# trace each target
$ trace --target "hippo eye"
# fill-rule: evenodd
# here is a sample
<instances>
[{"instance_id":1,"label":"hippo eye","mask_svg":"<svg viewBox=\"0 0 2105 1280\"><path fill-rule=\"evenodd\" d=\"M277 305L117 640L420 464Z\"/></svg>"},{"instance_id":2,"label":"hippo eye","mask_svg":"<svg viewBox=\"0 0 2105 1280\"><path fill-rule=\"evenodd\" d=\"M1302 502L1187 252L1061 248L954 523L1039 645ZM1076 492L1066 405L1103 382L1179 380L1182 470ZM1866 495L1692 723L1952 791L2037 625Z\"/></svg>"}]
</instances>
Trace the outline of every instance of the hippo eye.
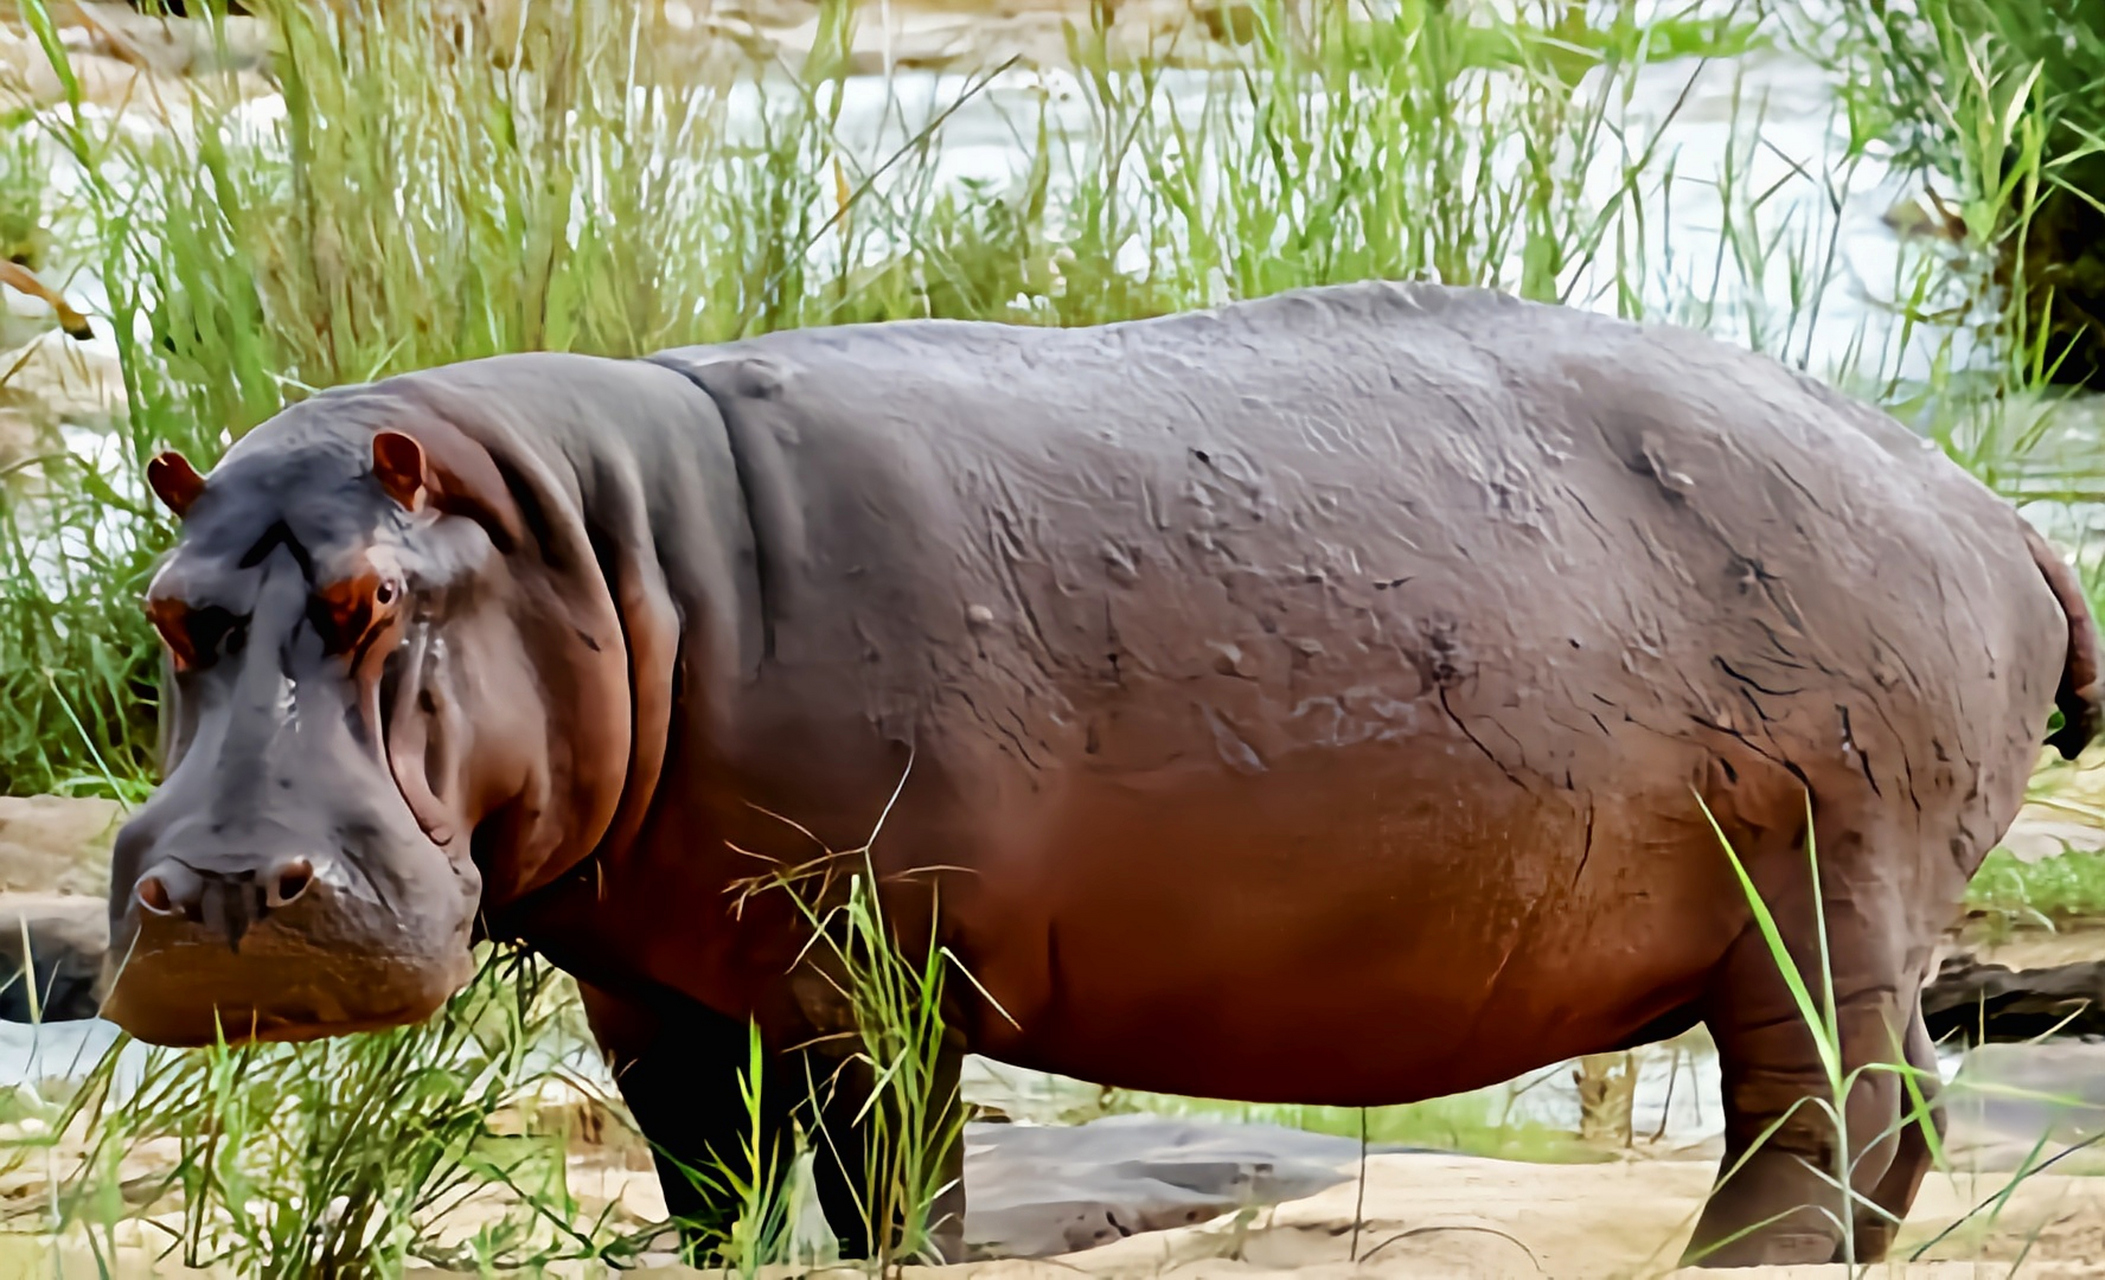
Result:
<instances>
[{"instance_id":1,"label":"hippo eye","mask_svg":"<svg viewBox=\"0 0 2105 1280\"><path fill-rule=\"evenodd\" d=\"M403 584L397 579L380 577L377 573L368 572L324 585L316 589L309 605L309 620L330 654L358 653L389 620L389 610L403 595Z\"/></svg>"}]
</instances>

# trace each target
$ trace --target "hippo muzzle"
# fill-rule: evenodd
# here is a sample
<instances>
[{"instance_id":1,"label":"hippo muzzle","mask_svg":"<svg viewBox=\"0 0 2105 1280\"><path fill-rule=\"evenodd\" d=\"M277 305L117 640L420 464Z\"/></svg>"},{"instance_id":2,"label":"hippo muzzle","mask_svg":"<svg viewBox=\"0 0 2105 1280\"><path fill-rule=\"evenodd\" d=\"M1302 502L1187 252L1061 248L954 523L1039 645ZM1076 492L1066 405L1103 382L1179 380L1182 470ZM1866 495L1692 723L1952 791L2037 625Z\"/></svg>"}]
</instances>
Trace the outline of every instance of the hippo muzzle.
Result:
<instances>
[{"instance_id":1,"label":"hippo muzzle","mask_svg":"<svg viewBox=\"0 0 2105 1280\"><path fill-rule=\"evenodd\" d=\"M120 834L117 863L140 868L127 886L113 884L111 949L103 1014L143 1041L167 1045L307 1039L422 1021L440 1007L473 973L469 947L474 895L438 849L388 839L381 829L327 831L321 823L296 827L273 821L226 824L193 814L161 827L156 813L144 812Z\"/></svg>"}]
</instances>

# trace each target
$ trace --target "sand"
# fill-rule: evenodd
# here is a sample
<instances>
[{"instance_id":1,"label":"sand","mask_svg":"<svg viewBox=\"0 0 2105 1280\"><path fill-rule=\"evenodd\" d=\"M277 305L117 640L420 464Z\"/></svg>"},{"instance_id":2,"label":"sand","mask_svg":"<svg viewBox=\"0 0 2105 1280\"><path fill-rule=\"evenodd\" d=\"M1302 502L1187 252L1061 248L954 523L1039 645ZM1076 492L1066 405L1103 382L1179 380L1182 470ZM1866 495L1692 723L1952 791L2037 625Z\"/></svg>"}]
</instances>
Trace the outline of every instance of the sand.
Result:
<instances>
[{"instance_id":1,"label":"sand","mask_svg":"<svg viewBox=\"0 0 2105 1280\"><path fill-rule=\"evenodd\" d=\"M1714 1172L1710 1161L1636 1161L1596 1165L1540 1165L1444 1155L1404 1154L1369 1157L1364 1190L1355 1176L1311 1196L1034 1261L1011 1260L916 1270L912 1274L1014 1280L1067 1277L1354 1275L1425 1277L1550 1276L1583 1280L1671 1275ZM1934 1249L1930 1260L1876 1267L1868 1274L1912 1277L2008 1276L2014 1259L2026 1258L2017 1275L2047 1277L2098 1274L2105 1261L2105 1180L2042 1174L2024 1182L1992 1224L1985 1220L1963 1227ZM1899 1254L1911 1252L2008 1183L2008 1175L1932 1177L1900 1239ZM1736 1275L1843 1277L1845 1267L1754 1268ZM645 1209L655 1192L645 1175L629 1174L628 1203ZM663 1262L645 1274L692 1274Z\"/></svg>"}]
</instances>

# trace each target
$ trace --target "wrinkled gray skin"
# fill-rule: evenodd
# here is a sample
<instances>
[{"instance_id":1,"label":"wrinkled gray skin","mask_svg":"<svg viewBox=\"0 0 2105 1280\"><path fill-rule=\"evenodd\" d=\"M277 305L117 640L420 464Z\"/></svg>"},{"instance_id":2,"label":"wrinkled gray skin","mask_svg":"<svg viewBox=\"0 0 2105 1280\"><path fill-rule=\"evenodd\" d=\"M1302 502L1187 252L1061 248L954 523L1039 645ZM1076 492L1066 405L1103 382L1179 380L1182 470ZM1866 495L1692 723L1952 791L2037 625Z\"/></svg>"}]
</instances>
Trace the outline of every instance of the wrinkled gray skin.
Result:
<instances>
[{"instance_id":1,"label":"wrinkled gray skin","mask_svg":"<svg viewBox=\"0 0 2105 1280\"><path fill-rule=\"evenodd\" d=\"M953 980L948 1049L1144 1090L1340 1105L1404 1103L1707 1023L1724 1064L1729 1169L1774 1121L1781 1127L1711 1199L1694 1246L1709 1263L1824 1261L1841 1252L1833 1129L1799 1101L1824 1077L1704 807L1744 861L1801 965L1818 964L1806 843L1812 814L1846 1068L1901 1058L1935 1075L1916 994L1969 875L2012 820L2058 695L2072 752L2095 726L2096 638L2069 571L2006 505L1902 427L1777 365L1695 335L1433 287L1370 285L1301 293L1209 313L1068 332L926 322L799 332L628 363L546 355L473 362L316 397L246 437L205 486L171 566L247 612L257 674L192 674L175 716L189 751L119 845L113 935L139 938L111 1006L141 1036L195 1040L216 1008L290 1037L404 1018L461 981L470 911L573 971L645 1133L689 1162L734 1149L747 1016L778 1051L774 1101L803 1091L798 1045L846 1023L781 889L746 892L754 876L866 843L904 939L940 938L998 1003ZM407 573L406 678L449 691L451 764L434 771L414 701L358 718L357 676L302 631L301 596L377 545ZM1849 1097L1859 1259L1882 1254L1930 1159L1894 1073L1870 1072ZM216 876L229 906L143 911L135 887L166 870ZM402 505L422 482L388 431L421 440L436 508ZM830 1220L860 1245L841 1173L820 1169ZM667 1179L674 1209L706 1224L730 1209ZM854 1169L852 1071L829 1114ZM280 909L286 858L325 867ZM303 549L257 546L283 520Z\"/></svg>"}]
</instances>

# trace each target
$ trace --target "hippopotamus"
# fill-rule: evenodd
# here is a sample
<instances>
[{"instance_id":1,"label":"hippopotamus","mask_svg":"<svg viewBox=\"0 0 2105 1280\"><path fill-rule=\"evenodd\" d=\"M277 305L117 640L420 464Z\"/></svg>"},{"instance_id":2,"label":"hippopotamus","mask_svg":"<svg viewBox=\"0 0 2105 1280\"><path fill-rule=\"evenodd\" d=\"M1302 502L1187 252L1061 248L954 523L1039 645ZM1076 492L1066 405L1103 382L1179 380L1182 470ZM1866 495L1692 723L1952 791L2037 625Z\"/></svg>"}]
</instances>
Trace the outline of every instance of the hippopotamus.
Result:
<instances>
[{"instance_id":1,"label":"hippopotamus","mask_svg":"<svg viewBox=\"0 0 2105 1280\"><path fill-rule=\"evenodd\" d=\"M1707 1026L1722 1062L1726 1154L1688 1252L1710 1266L1880 1257L1932 1160L1937 1072L1917 997L1970 876L2011 823L2044 745L2079 753L2099 723L2097 631L2072 570L2015 509L1903 424L1786 366L1699 333L1432 284L1360 283L1091 328L916 320L790 331L629 359L533 353L478 359L314 394L239 439L208 474L164 453L148 478L182 526L143 603L166 645L165 778L114 847L108 1017L150 1043L317 1038L423 1020L469 980L479 939L516 941L575 977L626 1104L656 1149L671 1211L697 1233L736 1210L720 1187L685 1177L816 1114L819 1199L848 1252L880 1246L856 1210L870 1072L847 1070L855 1006L797 893L874 893L902 956L948 960L933 1078L945 1090L964 1054L1139 1091L1348 1107L1409 1103ZM1830 1078L1764 928L1820 992L1831 978L1846 1141L1821 1106ZM741 1093L751 1035L761 1047L759 1136ZM811 1113L789 1105L821 1071L838 1084Z\"/></svg>"}]
</instances>

